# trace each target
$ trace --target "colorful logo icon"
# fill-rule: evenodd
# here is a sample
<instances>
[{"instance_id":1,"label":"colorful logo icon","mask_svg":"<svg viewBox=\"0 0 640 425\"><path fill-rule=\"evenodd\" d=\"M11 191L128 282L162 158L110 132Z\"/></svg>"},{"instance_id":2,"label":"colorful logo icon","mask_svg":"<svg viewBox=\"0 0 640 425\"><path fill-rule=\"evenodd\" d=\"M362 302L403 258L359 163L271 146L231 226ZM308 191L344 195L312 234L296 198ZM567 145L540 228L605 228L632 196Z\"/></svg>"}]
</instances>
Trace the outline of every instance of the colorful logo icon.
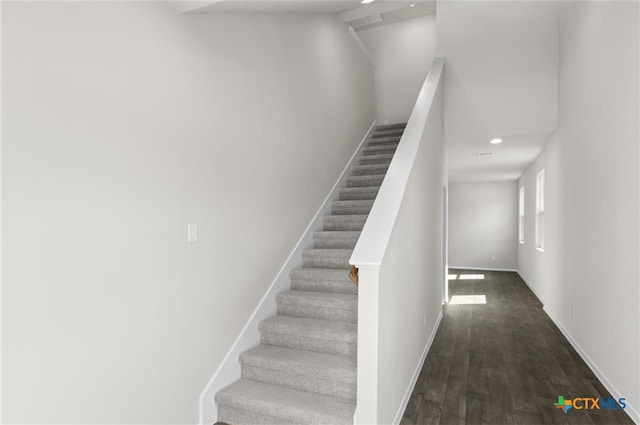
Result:
<instances>
[{"instance_id":1,"label":"colorful logo icon","mask_svg":"<svg viewBox=\"0 0 640 425\"><path fill-rule=\"evenodd\" d=\"M625 409L626 405L626 398L621 398L617 400L610 398L606 399L586 397L580 397L572 399L565 399L564 396L558 396L557 402L553 404L557 409L562 409L564 414L568 413L569 409L580 410L609 409L618 410Z\"/></svg>"},{"instance_id":2,"label":"colorful logo icon","mask_svg":"<svg viewBox=\"0 0 640 425\"><path fill-rule=\"evenodd\" d=\"M572 408L572 401L570 400L565 400L563 396L558 396L558 400L557 403L554 403L554 406L559 409L563 409L563 413L567 414L568 410Z\"/></svg>"}]
</instances>

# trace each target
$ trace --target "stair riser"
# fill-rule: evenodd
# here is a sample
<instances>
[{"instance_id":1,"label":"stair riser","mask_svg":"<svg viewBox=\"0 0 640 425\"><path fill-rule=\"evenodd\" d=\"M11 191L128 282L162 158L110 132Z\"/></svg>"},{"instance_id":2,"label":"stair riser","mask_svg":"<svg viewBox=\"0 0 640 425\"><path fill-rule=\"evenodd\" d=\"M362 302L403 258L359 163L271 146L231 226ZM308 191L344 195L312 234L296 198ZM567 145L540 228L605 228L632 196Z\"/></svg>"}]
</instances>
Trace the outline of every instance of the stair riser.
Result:
<instances>
[{"instance_id":1,"label":"stair riser","mask_svg":"<svg viewBox=\"0 0 640 425\"><path fill-rule=\"evenodd\" d=\"M291 289L294 290L309 291L337 293L356 294L358 293L357 288L348 278L344 281L322 280L305 279L291 278Z\"/></svg>"},{"instance_id":2,"label":"stair riser","mask_svg":"<svg viewBox=\"0 0 640 425\"><path fill-rule=\"evenodd\" d=\"M387 146L385 145L381 145L377 147L368 147L363 150L362 154L365 156L377 155L386 154L394 154L397 148L397 145L391 145Z\"/></svg>"},{"instance_id":3,"label":"stair riser","mask_svg":"<svg viewBox=\"0 0 640 425\"><path fill-rule=\"evenodd\" d=\"M218 407L218 421L227 424L258 425L280 424L285 425L296 425L295 422L285 421L281 418L270 417L260 413L246 411L233 408L221 402Z\"/></svg>"},{"instance_id":4,"label":"stair riser","mask_svg":"<svg viewBox=\"0 0 640 425\"><path fill-rule=\"evenodd\" d=\"M243 378L274 385L320 394L352 400L356 400L356 382L346 383L293 372L286 370L277 370L245 364L242 364L242 376Z\"/></svg>"},{"instance_id":5,"label":"stair riser","mask_svg":"<svg viewBox=\"0 0 640 425\"><path fill-rule=\"evenodd\" d=\"M369 176L349 177L346 182L346 188L361 187L380 187L384 179L384 175L377 176Z\"/></svg>"},{"instance_id":6,"label":"stair riser","mask_svg":"<svg viewBox=\"0 0 640 425\"><path fill-rule=\"evenodd\" d=\"M314 244L314 248L319 249L354 249L357 243L358 239L335 238L337 239L323 239L315 240Z\"/></svg>"},{"instance_id":7,"label":"stair riser","mask_svg":"<svg viewBox=\"0 0 640 425\"><path fill-rule=\"evenodd\" d=\"M404 130L393 130L391 131L379 131L375 132L371 138L374 139L383 139L391 137L402 137L402 133L404 133Z\"/></svg>"},{"instance_id":8,"label":"stair riser","mask_svg":"<svg viewBox=\"0 0 640 425\"><path fill-rule=\"evenodd\" d=\"M397 124L393 124L381 125L376 127L376 131L385 131L396 130L400 130L404 131L406 127L406 123L399 123Z\"/></svg>"},{"instance_id":9,"label":"stair riser","mask_svg":"<svg viewBox=\"0 0 640 425\"><path fill-rule=\"evenodd\" d=\"M261 334L261 343L300 350L304 350L352 357L356 357L357 353L356 344L347 342L313 338L305 336L262 331Z\"/></svg>"},{"instance_id":10,"label":"stair riser","mask_svg":"<svg viewBox=\"0 0 640 425\"><path fill-rule=\"evenodd\" d=\"M364 228L365 221L358 222L354 221L335 221L329 222L325 221L323 229L325 231L360 231Z\"/></svg>"},{"instance_id":11,"label":"stair riser","mask_svg":"<svg viewBox=\"0 0 640 425\"><path fill-rule=\"evenodd\" d=\"M357 323L357 305L353 306L355 308L349 309L344 309L323 307L306 304L293 304L278 302L278 308L277 310L279 315L295 317L309 318L327 320L335 320L353 323Z\"/></svg>"},{"instance_id":12,"label":"stair riser","mask_svg":"<svg viewBox=\"0 0 640 425\"><path fill-rule=\"evenodd\" d=\"M372 207L371 205L365 205L361 206L344 206L332 207L332 215L364 215L369 213Z\"/></svg>"},{"instance_id":13,"label":"stair riser","mask_svg":"<svg viewBox=\"0 0 640 425\"><path fill-rule=\"evenodd\" d=\"M349 269L350 267L348 261L349 257L344 258L340 258L325 256L321 256L315 257L303 257L303 263L304 267L313 268L319 268L342 269Z\"/></svg>"},{"instance_id":14,"label":"stair riser","mask_svg":"<svg viewBox=\"0 0 640 425\"><path fill-rule=\"evenodd\" d=\"M385 175L388 168L388 165L371 165L369 166L356 166L353 168L352 175L355 176Z\"/></svg>"},{"instance_id":15,"label":"stair riser","mask_svg":"<svg viewBox=\"0 0 640 425\"><path fill-rule=\"evenodd\" d=\"M343 201L354 200L375 200L378 192L379 188L375 187L369 188L355 188L352 190L340 190L339 200Z\"/></svg>"},{"instance_id":16,"label":"stair riser","mask_svg":"<svg viewBox=\"0 0 640 425\"><path fill-rule=\"evenodd\" d=\"M388 166L391 162L391 158L384 156L385 157L381 157L378 155L371 155L369 156L363 156L358 159L358 165L362 165L383 164Z\"/></svg>"}]
</instances>

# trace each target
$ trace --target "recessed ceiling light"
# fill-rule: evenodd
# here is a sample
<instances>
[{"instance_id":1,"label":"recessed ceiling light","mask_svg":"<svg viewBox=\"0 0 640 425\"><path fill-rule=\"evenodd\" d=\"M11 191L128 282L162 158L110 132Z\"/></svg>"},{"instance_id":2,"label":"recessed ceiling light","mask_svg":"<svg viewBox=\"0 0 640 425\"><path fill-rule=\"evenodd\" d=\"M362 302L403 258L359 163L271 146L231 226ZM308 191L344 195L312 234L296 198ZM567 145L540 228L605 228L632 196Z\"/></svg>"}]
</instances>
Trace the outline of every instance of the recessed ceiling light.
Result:
<instances>
[{"instance_id":1,"label":"recessed ceiling light","mask_svg":"<svg viewBox=\"0 0 640 425\"><path fill-rule=\"evenodd\" d=\"M499 144L503 142L503 140L499 138L495 138L490 141L491 144L495 144L495 145Z\"/></svg>"},{"instance_id":2,"label":"recessed ceiling light","mask_svg":"<svg viewBox=\"0 0 640 425\"><path fill-rule=\"evenodd\" d=\"M362 4L366 4L374 2L376 0L362 0L361 3Z\"/></svg>"},{"instance_id":3,"label":"recessed ceiling light","mask_svg":"<svg viewBox=\"0 0 640 425\"><path fill-rule=\"evenodd\" d=\"M417 4L412 4L408 7L415 7L416 5Z\"/></svg>"}]
</instances>

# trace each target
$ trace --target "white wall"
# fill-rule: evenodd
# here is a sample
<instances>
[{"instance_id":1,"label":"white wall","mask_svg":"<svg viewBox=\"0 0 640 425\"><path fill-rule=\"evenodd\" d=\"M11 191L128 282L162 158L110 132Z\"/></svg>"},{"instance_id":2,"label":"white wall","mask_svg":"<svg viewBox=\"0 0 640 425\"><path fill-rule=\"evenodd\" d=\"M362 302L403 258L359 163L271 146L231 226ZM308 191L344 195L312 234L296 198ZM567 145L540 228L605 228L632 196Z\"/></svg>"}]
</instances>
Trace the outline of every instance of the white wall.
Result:
<instances>
[{"instance_id":1,"label":"white wall","mask_svg":"<svg viewBox=\"0 0 640 425\"><path fill-rule=\"evenodd\" d=\"M449 183L449 267L501 269L515 270L517 266L517 249L518 225L517 220L518 204L517 181L504 181L500 182L458 183Z\"/></svg>"},{"instance_id":2,"label":"white wall","mask_svg":"<svg viewBox=\"0 0 640 425\"><path fill-rule=\"evenodd\" d=\"M639 3L605 2L575 2L563 6L560 20L559 129L539 161L530 168L520 181L530 193L535 191L535 175L539 169L545 168L547 194L545 220L548 225L544 253L532 248L533 208L530 200L527 206L528 241L520 250L519 270L524 278L541 299L549 313L565 331L616 397L625 397L628 404L627 411L639 423L640 323L638 312L640 271L639 188L639 74Z\"/></svg>"},{"instance_id":3,"label":"white wall","mask_svg":"<svg viewBox=\"0 0 640 425\"><path fill-rule=\"evenodd\" d=\"M442 229L442 190L447 178L443 176L444 152L442 126L442 87L440 87L426 129L403 199L403 204L394 227L380 272L380 317L379 343L381 348L379 360L380 366L378 424L399 423L417 376L440 320L442 311L441 303L443 274Z\"/></svg>"},{"instance_id":4,"label":"white wall","mask_svg":"<svg viewBox=\"0 0 640 425\"><path fill-rule=\"evenodd\" d=\"M355 424L399 424L442 315L441 301L444 278L443 253L443 188L447 183L443 134L443 117L442 112L443 86L442 81L444 58L437 58L434 63L421 91L389 170L349 262L359 268L358 319L358 394Z\"/></svg>"},{"instance_id":5,"label":"white wall","mask_svg":"<svg viewBox=\"0 0 640 425\"><path fill-rule=\"evenodd\" d=\"M161 2L124 2L4 3L2 17L2 198L2 405L3 423L196 423L199 395L374 118L373 75L369 65L340 21L325 15L181 16ZM186 243L186 223L200 224L200 243Z\"/></svg>"},{"instance_id":6,"label":"white wall","mask_svg":"<svg viewBox=\"0 0 640 425\"><path fill-rule=\"evenodd\" d=\"M558 134L554 133L547 143L544 151L522 176L518 183L518 188L525 187L525 212L524 243L518 243L518 264L517 268L520 275L534 292L540 300L552 300L557 290L556 286L559 279L559 269L562 265L560 262L562 234L560 223L561 194L560 190L560 173L558 153L559 145ZM545 246L544 251L537 249L535 243L536 176L543 168L545 172Z\"/></svg>"},{"instance_id":7,"label":"white wall","mask_svg":"<svg viewBox=\"0 0 640 425\"><path fill-rule=\"evenodd\" d=\"M479 149L486 149L486 144L492 137L503 136L528 135L552 131L557 128L557 73L558 45L557 2L523 1L478 1L464 2L444 1L438 3L437 18L437 56L447 56L447 66L445 82L445 140L450 150L451 145L478 143Z\"/></svg>"},{"instance_id":8,"label":"white wall","mask_svg":"<svg viewBox=\"0 0 640 425\"><path fill-rule=\"evenodd\" d=\"M407 121L434 57L436 48L436 15L432 14L359 31L358 35L372 56L376 64L375 85L376 89L376 106L377 122L382 123L395 123Z\"/></svg>"}]
</instances>

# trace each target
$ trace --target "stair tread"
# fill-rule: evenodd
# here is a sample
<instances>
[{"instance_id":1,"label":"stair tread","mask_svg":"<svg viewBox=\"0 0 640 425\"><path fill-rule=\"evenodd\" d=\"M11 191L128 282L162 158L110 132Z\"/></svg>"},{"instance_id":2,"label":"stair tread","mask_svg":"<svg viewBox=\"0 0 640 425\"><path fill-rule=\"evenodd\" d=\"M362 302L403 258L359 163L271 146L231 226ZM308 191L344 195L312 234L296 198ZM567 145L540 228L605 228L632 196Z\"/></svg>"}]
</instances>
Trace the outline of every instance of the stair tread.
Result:
<instances>
[{"instance_id":1,"label":"stair tread","mask_svg":"<svg viewBox=\"0 0 640 425\"><path fill-rule=\"evenodd\" d=\"M248 364L255 366L281 370L280 369L301 374L312 374L319 377L329 378L333 380L348 383L356 382L356 359L354 358L323 353L299 350L289 348L265 345L262 344L240 355L240 359L241 363Z\"/></svg>"},{"instance_id":2,"label":"stair tread","mask_svg":"<svg viewBox=\"0 0 640 425\"><path fill-rule=\"evenodd\" d=\"M376 126L376 130L383 130L400 128L404 129L406 127L407 123L405 122L403 123L386 124L382 125Z\"/></svg>"},{"instance_id":3,"label":"stair tread","mask_svg":"<svg viewBox=\"0 0 640 425\"><path fill-rule=\"evenodd\" d=\"M352 423L355 406L355 401L302 391L241 379L220 391L216 396L216 401L238 409L244 409L259 413L265 417L277 418L287 422L303 424L313 424L330 423L335 424Z\"/></svg>"},{"instance_id":4,"label":"stair tread","mask_svg":"<svg viewBox=\"0 0 640 425\"><path fill-rule=\"evenodd\" d=\"M374 200L337 200L332 202L333 207L334 206L368 206L373 205ZM376 188L376 190L379 190L379 187L375 186L370 186Z\"/></svg>"},{"instance_id":5,"label":"stair tread","mask_svg":"<svg viewBox=\"0 0 640 425\"><path fill-rule=\"evenodd\" d=\"M385 174L374 174L370 175L354 175L347 177L346 183L346 187L380 187L384 179Z\"/></svg>"},{"instance_id":6,"label":"stair tread","mask_svg":"<svg viewBox=\"0 0 640 425\"><path fill-rule=\"evenodd\" d=\"M357 310L357 296L353 294L305 291L297 290L288 290L277 295L278 302L288 302L313 304L324 307Z\"/></svg>"},{"instance_id":7,"label":"stair tread","mask_svg":"<svg viewBox=\"0 0 640 425\"><path fill-rule=\"evenodd\" d=\"M379 190L379 186L366 186L364 187L347 187L340 189L340 193L375 193ZM343 201L348 201L346 200L340 200Z\"/></svg>"},{"instance_id":8,"label":"stair tread","mask_svg":"<svg viewBox=\"0 0 640 425\"><path fill-rule=\"evenodd\" d=\"M354 169L358 169L363 170L367 169L372 170L384 170L384 171L386 175L386 170L388 169L388 165L386 164L359 164L354 166ZM379 173L377 174L381 174L383 173Z\"/></svg>"},{"instance_id":9,"label":"stair tread","mask_svg":"<svg viewBox=\"0 0 640 425\"><path fill-rule=\"evenodd\" d=\"M314 268L298 268L300 269L295 269L290 272L290 277L293 279L297 278L304 279L322 280L339 281L350 282L348 275L343 269Z\"/></svg>"},{"instance_id":10,"label":"stair tread","mask_svg":"<svg viewBox=\"0 0 640 425\"><path fill-rule=\"evenodd\" d=\"M350 239L359 238L361 231L319 231L314 233L314 238L319 239Z\"/></svg>"},{"instance_id":11,"label":"stair tread","mask_svg":"<svg viewBox=\"0 0 640 425\"><path fill-rule=\"evenodd\" d=\"M359 161L364 159L369 160L380 159L391 160L395 154L391 153L381 153L379 154L374 154L362 155L358 157Z\"/></svg>"},{"instance_id":12,"label":"stair tread","mask_svg":"<svg viewBox=\"0 0 640 425\"><path fill-rule=\"evenodd\" d=\"M293 270L289 273L291 284L291 288L300 290L320 292L343 293L357 294L359 289L352 283L348 276L348 271L344 269L312 268L302 268Z\"/></svg>"},{"instance_id":13,"label":"stair tread","mask_svg":"<svg viewBox=\"0 0 640 425\"><path fill-rule=\"evenodd\" d=\"M356 214L352 215L326 215L323 217L327 220L332 221L355 221L366 220L368 216L369 215L363 214Z\"/></svg>"},{"instance_id":14,"label":"stair tread","mask_svg":"<svg viewBox=\"0 0 640 425\"><path fill-rule=\"evenodd\" d=\"M353 252L353 249L346 249L324 248L310 248L303 251L303 256L322 256L341 257L349 255Z\"/></svg>"},{"instance_id":15,"label":"stair tread","mask_svg":"<svg viewBox=\"0 0 640 425\"><path fill-rule=\"evenodd\" d=\"M353 323L341 321L294 317L277 315L261 322L259 326L260 330L293 335L300 335L309 338L353 343L357 343L357 325Z\"/></svg>"},{"instance_id":16,"label":"stair tread","mask_svg":"<svg viewBox=\"0 0 640 425\"><path fill-rule=\"evenodd\" d=\"M372 147L377 147L385 145L398 145L401 138L401 134L396 136L389 136L374 138L370 139L367 144L367 148Z\"/></svg>"},{"instance_id":17,"label":"stair tread","mask_svg":"<svg viewBox=\"0 0 640 425\"><path fill-rule=\"evenodd\" d=\"M376 137L390 135L402 135L403 132L404 134L404 128L395 128L391 129L378 129L374 132L372 137Z\"/></svg>"},{"instance_id":18,"label":"stair tread","mask_svg":"<svg viewBox=\"0 0 640 425\"><path fill-rule=\"evenodd\" d=\"M387 153L388 154L394 154L397 149L397 145L389 145L391 146L383 145L378 145L376 146L369 146L363 149L361 157L366 158L366 157L379 155Z\"/></svg>"}]
</instances>

